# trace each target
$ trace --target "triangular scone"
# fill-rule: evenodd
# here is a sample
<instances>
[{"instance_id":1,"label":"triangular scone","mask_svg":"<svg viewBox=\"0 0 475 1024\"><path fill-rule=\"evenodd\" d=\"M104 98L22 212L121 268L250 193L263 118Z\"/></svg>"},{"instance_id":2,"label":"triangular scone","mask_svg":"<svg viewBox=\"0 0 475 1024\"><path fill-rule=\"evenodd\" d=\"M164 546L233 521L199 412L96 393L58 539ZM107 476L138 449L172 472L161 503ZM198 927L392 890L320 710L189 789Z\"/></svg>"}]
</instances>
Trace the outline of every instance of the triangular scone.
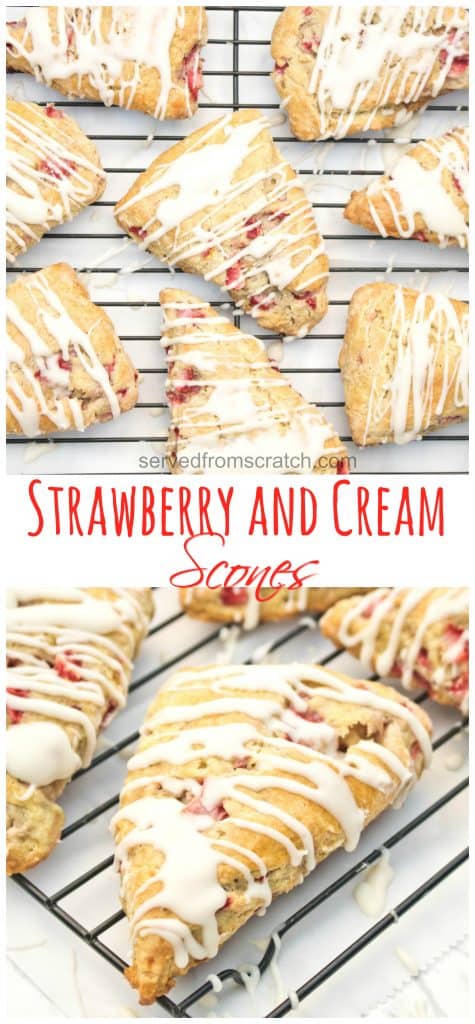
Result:
<instances>
[{"instance_id":1,"label":"triangular scone","mask_svg":"<svg viewBox=\"0 0 475 1024\"><path fill-rule=\"evenodd\" d=\"M101 101L107 106L114 105L143 112L159 119L188 117L195 113L202 84L201 58L200 51L207 38L207 18L203 7L191 6L145 4L138 6L69 7L59 6L22 8L25 12L21 20L6 22L7 69L31 73L36 79L66 95Z\"/></svg>"},{"instance_id":2,"label":"triangular scone","mask_svg":"<svg viewBox=\"0 0 475 1024\"><path fill-rule=\"evenodd\" d=\"M80 589L20 588L7 593L6 682L7 727L6 742L7 795L7 872L11 874L27 870L48 856L58 841L64 818L63 811L56 802L72 775L91 761L99 732L125 703L132 669L131 661L147 631L154 610L151 590L92 588Z\"/></svg>"},{"instance_id":3,"label":"triangular scone","mask_svg":"<svg viewBox=\"0 0 475 1024\"><path fill-rule=\"evenodd\" d=\"M409 690L425 689L438 702L455 706L468 712L469 662L468 616L468 588L385 588L376 590L364 597L352 597L337 603L320 620L321 631L338 646L346 649L379 675L400 679L404 687Z\"/></svg>"},{"instance_id":4,"label":"triangular scone","mask_svg":"<svg viewBox=\"0 0 475 1024\"><path fill-rule=\"evenodd\" d=\"M236 304L255 318L261 326L284 334L304 336L324 316L328 305L326 291L328 263L310 202L290 164L283 158L272 138L267 120L256 110L242 110L229 114L194 132L155 159L116 206L115 213L119 225L130 234L141 248L148 250L164 262L198 274L228 290Z\"/></svg>"},{"instance_id":5,"label":"triangular scone","mask_svg":"<svg viewBox=\"0 0 475 1024\"><path fill-rule=\"evenodd\" d=\"M353 439L357 445L373 445L392 441L402 444L421 436L425 432L466 419L468 415L468 303L452 300L442 293L425 293L383 282L363 286L354 293L350 303L346 331L340 357L346 409Z\"/></svg>"},{"instance_id":6,"label":"triangular scone","mask_svg":"<svg viewBox=\"0 0 475 1024\"><path fill-rule=\"evenodd\" d=\"M434 243L442 248L452 245L468 247L469 203L468 195L469 153L469 128L457 128L437 138L428 139L412 148L395 162L390 173L377 178L365 189L353 192L344 212L346 219L384 237L399 237Z\"/></svg>"},{"instance_id":7,"label":"triangular scone","mask_svg":"<svg viewBox=\"0 0 475 1024\"><path fill-rule=\"evenodd\" d=\"M130 760L119 811L112 821L123 906L131 924L133 961L125 973L145 1005L169 990L176 978L204 959L216 956L219 946L277 895L290 891L324 858L339 847L354 850L364 827L405 793L431 759L430 722L423 710L379 683L357 681L315 665L272 665L266 666L218 666L181 670L168 680L147 712L137 753Z\"/></svg>"},{"instance_id":8,"label":"triangular scone","mask_svg":"<svg viewBox=\"0 0 475 1024\"><path fill-rule=\"evenodd\" d=\"M81 280L69 265L63 263L54 265L33 274L22 274L7 290L7 377L6 432L30 436L68 429L83 430L96 423L114 418L133 407L138 399L137 374L116 333L113 324L104 310L93 303Z\"/></svg>"},{"instance_id":9,"label":"triangular scone","mask_svg":"<svg viewBox=\"0 0 475 1024\"><path fill-rule=\"evenodd\" d=\"M262 341L244 334L202 300L178 289L166 289L159 294L165 321L162 342L167 354L168 368L167 394L171 415L167 453L172 473L252 473L271 472L298 473L348 473L347 450L321 412L306 401L271 364Z\"/></svg>"},{"instance_id":10,"label":"triangular scone","mask_svg":"<svg viewBox=\"0 0 475 1024\"><path fill-rule=\"evenodd\" d=\"M272 622L284 620L306 612L321 614L339 600L355 594L367 593L369 588L301 588L297 590L282 588L276 593L267 588L262 588L262 594L265 600L257 600L253 588L227 587L212 590L207 588L194 587L180 590L180 599L183 610L192 617L203 621L242 625L244 629L252 630L261 622Z\"/></svg>"},{"instance_id":11,"label":"triangular scone","mask_svg":"<svg viewBox=\"0 0 475 1024\"><path fill-rule=\"evenodd\" d=\"M94 145L81 130L75 121L49 103L44 109L33 103L25 103L7 97L6 122L6 212L7 258L10 263L42 238L44 233L72 218L102 195L105 187L105 176L99 155Z\"/></svg>"},{"instance_id":12,"label":"triangular scone","mask_svg":"<svg viewBox=\"0 0 475 1024\"><path fill-rule=\"evenodd\" d=\"M463 7L410 6L334 6L321 7L287 7L277 20L272 37L272 51L275 67L272 77L285 107L293 134L302 140L338 138L371 129L376 130L405 123L413 114L436 96L457 89L469 88L469 15Z\"/></svg>"}]
</instances>

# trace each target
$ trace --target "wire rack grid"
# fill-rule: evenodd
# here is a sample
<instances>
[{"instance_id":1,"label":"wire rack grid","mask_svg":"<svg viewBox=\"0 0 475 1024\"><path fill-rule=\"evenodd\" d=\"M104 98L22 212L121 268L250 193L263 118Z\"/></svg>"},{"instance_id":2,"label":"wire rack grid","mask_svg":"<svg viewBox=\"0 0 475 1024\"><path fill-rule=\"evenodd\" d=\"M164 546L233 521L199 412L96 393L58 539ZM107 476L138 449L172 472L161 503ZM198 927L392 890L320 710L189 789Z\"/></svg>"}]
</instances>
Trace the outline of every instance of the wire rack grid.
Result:
<instances>
[{"instance_id":1,"label":"wire rack grid","mask_svg":"<svg viewBox=\"0 0 475 1024\"><path fill-rule=\"evenodd\" d=\"M313 204L330 260L329 312L307 339L286 344L281 369L307 399L321 407L347 444L356 473L467 472L467 433L465 425L455 424L403 447L389 446L358 450L352 443L345 413L338 361L349 298L359 285L384 278L411 286L441 289L458 298L467 298L468 254L456 248L440 250L431 245L372 237L343 220L342 212L352 189L364 186L372 176L382 173L395 144L439 134L468 120L467 94L461 92L443 96L428 105L412 126L365 137L356 136L334 143L300 143L290 135L287 122L279 113L278 97L269 76L271 68L270 36L281 7L259 5L234 7L208 6L210 39L205 52L205 89L198 113L190 121L157 123L137 113L105 107L98 103L66 99L25 75L9 74L8 91L20 98L51 102L72 113L99 149L108 176L105 196L73 221L48 234L8 272L10 279L23 272L35 270L64 259L85 275L93 300L107 310L140 374L139 402L133 410L119 420L90 429L86 435L69 432L54 436L46 448L16 437L9 441L9 472L31 473L31 462L40 456L44 473L126 473L162 471L167 425L167 404L165 400L165 361L160 347L159 290L170 282L170 271L153 258L144 257L131 241L127 246L113 216L113 206L156 155L193 130L232 109L257 107L269 115L278 145L308 185L311 179ZM277 337L258 329L255 321L232 310L220 290L194 276L178 273L179 285L221 307L237 326L270 342ZM21 17L22 7L11 7L9 17Z\"/></svg>"},{"instance_id":2,"label":"wire rack grid","mask_svg":"<svg viewBox=\"0 0 475 1024\"><path fill-rule=\"evenodd\" d=\"M244 1018L287 1016L299 1001L304 1016L307 998L317 992L320 999L331 979L357 969L363 955L382 956L373 946L408 915L413 931L418 929L417 914L436 914L430 902L462 870L467 857L467 723L456 712L435 705L422 693L415 698L428 709L434 724L433 764L397 812L389 811L366 829L354 854L338 852L320 864L299 888L273 902L264 918L254 918L228 942L213 962L196 968L154 1007L147 1008L145 1016L206 1017L206 997L223 985L215 1014ZM120 797L118 791L147 706L168 675L180 665L208 664L230 656L220 628L191 620L179 610L176 594L168 589L156 592L156 615L136 668L127 708L112 722L89 768L77 774L63 798L68 822L55 853L30 876L15 876L14 882L120 972L128 960L128 927L118 903L118 883L113 872L109 822ZM245 663L263 658L283 663L298 660L313 660L354 676L365 674L349 654L335 651L318 631L318 618L306 617L279 624L268 624L234 638L233 661ZM380 858L382 847L389 851L396 874L391 893L391 909L369 924L350 895L360 871ZM349 1016L344 979L338 990L336 1017ZM448 769L454 748L461 756L456 771ZM259 979L252 997L244 982ZM381 979L374 978L370 989L376 993ZM277 953L281 972L275 986Z\"/></svg>"}]
</instances>

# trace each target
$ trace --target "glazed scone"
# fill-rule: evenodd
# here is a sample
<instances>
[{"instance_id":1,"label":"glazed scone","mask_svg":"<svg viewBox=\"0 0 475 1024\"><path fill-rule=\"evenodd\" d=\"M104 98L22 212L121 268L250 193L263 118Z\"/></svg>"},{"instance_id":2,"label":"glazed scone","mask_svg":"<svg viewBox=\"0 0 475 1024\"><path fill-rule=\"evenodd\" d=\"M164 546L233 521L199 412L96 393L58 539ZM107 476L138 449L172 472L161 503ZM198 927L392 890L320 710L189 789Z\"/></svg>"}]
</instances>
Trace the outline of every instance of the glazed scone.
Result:
<instances>
[{"instance_id":1,"label":"glazed scone","mask_svg":"<svg viewBox=\"0 0 475 1024\"><path fill-rule=\"evenodd\" d=\"M469 88L469 15L463 7L407 6L348 6L288 7L278 18L272 35L272 55L276 65L272 76L288 116L291 130L296 137L303 140L338 138L368 130L379 130L404 123L434 97L453 90Z\"/></svg>"},{"instance_id":2,"label":"glazed scone","mask_svg":"<svg viewBox=\"0 0 475 1024\"><path fill-rule=\"evenodd\" d=\"M304 336L324 316L328 305L326 291L328 262L310 203L295 171L283 158L273 140L266 119L256 110L243 110L229 114L194 132L155 159L115 207L117 222L144 250L148 250L164 262L190 273L196 273L228 290L234 302L266 328L292 336Z\"/></svg>"},{"instance_id":3,"label":"glazed scone","mask_svg":"<svg viewBox=\"0 0 475 1024\"><path fill-rule=\"evenodd\" d=\"M44 233L76 216L83 208L99 199L104 190L106 181L99 154L94 145L81 130L75 121L50 103L43 108L34 103L20 102L7 96L6 133L6 209L7 259L10 263L41 239Z\"/></svg>"},{"instance_id":4,"label":"glazed scone","mask_svg":"<svg viewBox=\"0 0 475 1024\"><path fill-rule=\"evenodd\" d=\"M340 361L347 413L354 442L359 445L373 445L392 441L400 445L419 437L424 433L468 418L468 303L452 300L442 293L426 293L383 282L361 286L353 295L350 303L345 336L340 355Z\"/></svg>"},{"instance_id":5,"label":"glazed scone","mask_svg":"<svg viewBox=\"0 0 475 1024\"><path fill-rule=\"evenodd\" d=\"M69 265L61 263L32 274L22 274L7 290L7 377L6 432L31 436L68 429L84 430L91 425L114 418L133 407L138 397L136 372L119 339L107 314L90 300L88 292L75 272Z\"/></svg>"},{"instance_id":6,"label":"glazed scone","mask_svg":"<svg viewBox=\"0 0 475 1024\"><path fill-rule=\"evenodd\" d=\"M320 622L321 632L338 646L346 649L379 675L400 679L403 686L409 690L425 689L434 700L468 711L469 669L469 593L467 588L382 588L362 597L353 597L339 602L326 612Z\"/></svg>"},{"instance_id":7,"label":"glazed scone","mask_svg":"<svg viewBox=\"0 0 475 1024\"><path fill-rule=\"evenodd\" d=\"M95 588L78 589L18 588L7 593L6 683L7 855L7 873L14 874L31 868L50 854L59 838L65 817L57 801L73 773L90 763L99 732L125 703L132 669L132 661L148 628L154 610L151 590Z\"/></svg>"},{"instance_id":8,"label":"glazed scone","mask_svg":"<svg viewBox=\"0 0 475 1024\"><path fill-rule=\"evenodd\" d=\"M346 449L322 413L303 399L270 362L263 342L243 333L199 298L177 289L164 289L159 296L164 315L164 330L162 341L167 356L168 372L166 392L171 414L167 451L171 473L212 473L281 472L348 473L348 462Z\"/></svg>"},{"instance_id":9,"label":"glazed scone","mask_svg":"<svg viewBox=\"0 0 475 1024\"><path fill-rule=\"evenodd\" d=\"M242 625L245 630L255 629L259 623L281 621L306 612L320 614L340 600L351 595L367 593L370 588L303 588L296 590L282 588L275 594L268 588L262 588L261 592L264 600L258 600L252 588L228 587L214 589L195 587L180 589L180 600L183 610L192 617L208 622Z\"/></svg>"},{"instance_id":10,"label":"glazed scone","mask_svg":"<svg viewBox=\"0 0 475 1024\"><path fill-rule=\"evenodd\" d=\"M215 956L223 943L277 895L290 891L324 858L338 848L356 849L362 828L395 802L399 802L431 759L430 721L421 709L382 684L355 680L317 666L300 664L264 666L217 666L183 669L168 679L147 712L137 753L130 759L120 807L111 824L116 844L116 865L121 874L121 900L131 926L132 963L125 973L144 1005L170 990L176 979L195 965Z\"/></svg>"},{"instance_id":11,"label":"glazed scone","mask_svg":"<svg viewBox=\"0 0 475 1024\"><path fill-rule=\"evenodd\" d=\"M385 174L376 179L365 189L353 192L344 212L346 219L384 237L409 238L424 242L431 242L442 248L454 245L464 248L468 247L469 207L468 187L469 181L469 128L457 128L440 137L428 139L412 148L395 162L390 174Z\"/></svg>"},{"instance_id":12,"label":"glazed scone","mask_svg":"<svg viewBox=\"0 0 475 1024\"><path fill-rule=\"evenodd\" d=\"M7 69L31 73L36 79L66 95L101 101L107 106L114 105L143 112L161 120L190 117L196 111L202 82L201 49L207 38L207 20L204 7L143 5L138 7L128 6L79 7L39 6L27 8L21 20L6 23Z\"/></svg>"}]
</instances>

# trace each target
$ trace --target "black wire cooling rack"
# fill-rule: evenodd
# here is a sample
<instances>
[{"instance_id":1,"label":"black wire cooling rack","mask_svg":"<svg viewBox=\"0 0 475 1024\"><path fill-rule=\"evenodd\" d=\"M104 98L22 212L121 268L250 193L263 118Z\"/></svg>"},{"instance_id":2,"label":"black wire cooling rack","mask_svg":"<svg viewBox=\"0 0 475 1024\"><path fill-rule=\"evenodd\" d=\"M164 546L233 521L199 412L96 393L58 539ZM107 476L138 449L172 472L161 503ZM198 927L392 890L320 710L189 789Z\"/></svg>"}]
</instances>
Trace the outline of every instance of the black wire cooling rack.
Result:
<instances>
[{"instance_id":1,"label":"black wire cooling rack","mask_svg":"<svg viewBox=\"0 0 475 1024\"><path fill-rule=\"evenodd\" d=\"M291 993L265 1015L270 1018L287 1016L295 1004L295 994L301 1003L425 898L468 859L468 849L463 849L421 883L404 899L302 983L291 997ZM25 875L14 875L14 882L121 973L126 965L106 940L105 933L125 917L120 909L89 929L60 903L72 894L87 893L86 887L111 867L114 857L110 855L50 894ZM261 977L265 974L277 953L280 939L297 929L305 919L354 879L367 866L376 862L381 855L381 844L314 895L305 901L289 916L283 918L270 937L257 965ZM170 671L179 664L193 664L194 659L206 656L206 648L220 637L221 629L217 628L189 645L177 651L174 656L135 679L130 688L131 698L149 682L159 686ZM394 832L390 830L383 843L384 849L391 850L439 813L467 787L469 780L466 776ZM278 638L266 647L270 655L279 653L279 660L289 660L286 649L294 640L305 642L318 618L307 617L280 627ZM199 1006L193 1014L196 1003L213 990L212 981L207 980L178 1001L166 996L156 1001L172 1017L183 1018L200 1015ZM65 827L62 834L63 840L76 833L78 847L87 843L87 837L80 832L103 813L113 811L119 801L119 792L94 807ZM75 777L90 775L89 792L93 793L96 788L92 772L138 740L138 730L128 734L96 755L90 766ZM183 633L187 616L178 611L152 627L149 636L155 638L171 626L178 639ZM454 723L441 731L433 745L435 752L467 727L467 722L454 716ZM219 969L219 958L215 976L225 985L243 985L242 972L236 967ZM335 650L320 659L320 663L328 665L343 655ZM415 697L418 704L426 703L427 695L421 694Z\"/></svg>"},{"instance_id":2,"label":"black wire cooling rack","mask_svg":"<svg viewBox=\"0 0 475 1024\"><path fill-rule=\"evenodd\" d=\"M210 35L205 63L205 82L210 90L226 85L224 99L200 102L200 110L211 111L207 120L228 110L257 107L275 115L279 110L279 103L272 92L266 93L266 99L250 98L250 91L269 79L269 70L252 70L242 56L243 47L269 49L271 27L283 7L258 5L229 7L208 6ZM333 383L338 381L337 347L328 366L320 356L317 344L312 347L311 365L301 362L299 342L292 342L299 354L297 360L290 354L291 365L282 364L282 368L312 402L313 381L324 398L312 403L326 410L328 417L348 445L354 471L368 473L385 472L435 472L454 473L467 472L466 444L469 436L463 424L427 435L422 440L421 454L399 449L393 456L387 446L383 453L360 451L353 446L344 412L344 404ZM164 393L165 367L139 365L141 396L136 408L120 419L109 432L102 429L88 431L86 435L68 434L52 435L51 444L66 445L67 461L55 466L53 457L44 463L44 472L67 472L73 459L76 476L96 471L106 474L131 471L128 446L153 445L163 451L166 440L165 430L155 430L141 414L162 415L167 409ZM356 257L335 264L331 259L331 279L336 275L348 275L348 294L364 279L371 280L383 277L388 273L387 240L347 231L342 217L336 234L321 229L327 243L371 244L375 254L374 263L360 265ZM390 279L418 287L414 275L451 275L467 274L468 268L463 255L456 249L442 259L434 248L434 261L425 264L420 247L414 242L411 249L412 264L396 258L391 268ZM69 226L44 236L39 248L46 255L53 251L56 259L68 258L68 246L83 240L84 244L101 242L106 246L125 238L111 217L111 229L99 233ZM150 333L130 333L128 312L144 307L143 300L102 300L94 296L94 302L110 311L113 319L119 318L128 328L117 330L134 359L134 346L143 341L158 344L160 336L158 326ZM96 108L103 110L102 104L80 100L66 100L60 95L42 90L27 76L12 74L8 79L17 80L20 76L25 84L25 96L43 104L52 100L60 107L83 112ZM148 120L144 134L116 132L97 134L85 126L88 136L100 145L119 141L132 144L147 139ZM320 180L350 176L363 179L383 172L376 169L337 167L330 170L322 168ZM171 133L165 122L157 126L153 141L172 144L185 136L192 129L185 120ZM456 93L454 99L445 97L426 108L436 117L443 112L448 116L467 113L468 106L458 103ZM343 336L340 322L335 332L328 334L324 319L318 332L310 334L306 340L307 349L312 342L342 342ZM262 18L257 24L266 28L258 38L242 37L241 20L253 14ZM140 173L144 164L134 167L109 165L105 166L109 181ZM139 276L148 279L173 272L155 262L141 269ZM277 143L303 147L289 133L287 124L285 120L275 136ZM8 269L9 276L41 269L33 254L32 261L23 259L20 266ZM312 205L323 215L332 210L343 210L345 202L325 201L325 197ZM80 267L83 272L91 275L92 286L97 275L118 273L122 267ZM217 14L227 14L229 31L222 35L213 34L213 20ZM235 309L232 314L237 326L254 333L255 323ZM348 153L369 141L363 137L353 136L336 145L348 146ZM330 292L330 314L348 306L349 297L333 298ZM28 439L15 437L8 440L12 451L28 444ZM152 300L147 299L145 306L150 310L158 309L158 283ZM88 209L114 207L115 201L104 199ZM378 138L378 144L389 145L398 139L387 135ZM255 335L266 341L278 340L279 336L267 333ZM97 446L104 446L104 453L96 470ZM15 461L15 472L29 472L29 467ZM307 176L315 172L303 167L299 173ZM57 247L59 239L65 243L61 256ZM403 251L396 242L390 253ZM449 445L438 462L442 452L441 441ZM228 307L224 299L212 305ZM15 7L13 16L17 17L22 8ZM189 286L192 291L196 283L192 278ZM43 259L42 266L54 261ZM134 462L133 470L140 468ZM167 277L161 283L166 286Z\"/></svg>"}]
</instances>

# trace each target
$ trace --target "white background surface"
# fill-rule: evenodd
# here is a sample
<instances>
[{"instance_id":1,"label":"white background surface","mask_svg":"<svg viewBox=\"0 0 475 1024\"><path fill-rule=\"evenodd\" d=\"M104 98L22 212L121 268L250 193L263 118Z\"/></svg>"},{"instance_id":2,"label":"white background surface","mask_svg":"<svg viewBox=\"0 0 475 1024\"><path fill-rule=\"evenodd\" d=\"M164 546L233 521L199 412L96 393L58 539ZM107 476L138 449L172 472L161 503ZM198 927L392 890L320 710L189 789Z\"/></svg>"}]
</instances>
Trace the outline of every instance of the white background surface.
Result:
<instances>
[{"instance_id":1,"label":"white background surface","mask_svg":"<svg viewBox=\"0 0 475 1024\"><path fill-rule=\"evenodd\" d=\"M9 446L8 471L28 473L140 472L139 456L163 453L168 418L164 394L165 364L159 341L161 319L157 292L172 281L155 258L142 254L132 242L121 252L123 237L113 217L113 205L129 189L137 174L176 139L225 112L223 105L233 104L233 43L233 11L224 9L209 11L209 34L211 41L205 52L205 96L199 112L190 121L157 123L141 114L77 101L70 103L58 94L35 83L31 76L9 74L6 89L19 99L50 100L71 113L96 144L107 172L107 188L101 200L74 220L51 233L20 259L8 277L13 281L18 269L37 269L64 259L80 271L99 263L99 271L86 275L92 299L106 308L141 374L139 405L117 421L92 428L86 435L64 434L46 449L20 440ZM438 98L411 125L361 140L357 138L330 143L302 143L290 138L287 123L279 118L278 97L268 74L272 66L269 43L278 8L271 12L241 10L239 17L239 103L262 108L275 121L273 130L282 152L296 168L307 172L304 181L310 185L318 224L325 239L330 262L329 312L310 338L286 344L282 369L307 399L320 405L343 439L350 438L337 362L350 296L359 285L384 278L414 287L447 290L453 297L466 298L468 265L467 253L457 248L442 250L420 242L380 239L343 220L342 210L352 190L363 186L399 152L387 139L426 138L467 122L468 113L454 109L467 103L467 93L457 92ZM358 472L458 472L467 470L467 442L457 439L466 435L466 424L456 424L402 448L391 445L356 451ZM175 279L179 285L204 298L227 302L227 296L198 277L180 274ZM251 318L242 317L243 330L263 334ZM138 268L148 259L146 268L119 276L111 271ZM11 7L9 17L22 16L20 7ZM145 142L150 134L155 135L152 144ZM307 173L321 169L318 178Z\"/></svg>"},{"instance_id":2,"label":"white background surface","mask_svg":"<svg viewBox=\"0 0 475 1024\"><path fill-rule=\"evenodd\" d=\"M467 960L463 951L467 922L467 870L463 865L303 1003L298 1013L303 1016L346 1017L367 1015L390 998L383 1015L415 1016L434 1016L434 999L452 1019L467 1015ZM83 1016L164 1016L160 1007L138 1008L134 995L118 972L9 880L8 893L9 1012L12 1017ZM206 978L210 972L257 962L271 933L295 910L386 841L393 834L455 786L467 773L467 737L465 733L444 743L435 754L432 768L424 775L401 809L388 811L364 832L358 850L351 854L340 851L321 864L302 886L275 902L264 917L254 919L231 940L212 963L198 968L178 983L173 996L180 1000ZM375 923L363 915L352 897L353 880L322 904L284 937L276 974L267 970L253 997L234 985L227 986L215 1005L208 1000L191 1010L197 1015L261 1017ZM218 629L180 616L152 633L145 643L134 673L135 680L147 680L130 694L127 708L110 725L99 749L127 738L140 726L147 705L171 671L170 661L192 665L211 663L226 654ZM467 840L467 803L465 790L391 849L390 859L395 875L387 894L386 914L465 847ZM28 877L50 895L113 853L108 827L113 807L73 833ZM242 635L233 653L233 661L246 660L263 644L290 636L271 656L275 661L318 660L332 652L332 645L321 637L318 628L299 629L299 619L283 624L262 626L256 632ZM69 784L63 800L68 825L120 791L130 746ZM118 911L118 881L109 867L59 903L88 930ZM105 944L126 960L128 947L127 923L123 920L100 936ZM436 739L460 721L457 713L425 701L433 721ZM178 610L177 596L171 591L158 591L155 626L168 621ZM331 666L356 676L361 673L359 664L347 654L340 654ZM422 974L415 982L395 953L400 946L415 960ZM461 754L459 769L448 769L450 755Z\"/></svg>"},{"instance_id":3,"label":"white background surface","mask_svg":"<svg viewBox=\"0 0 475 1024\"><path fill-rule=\"evenodd\" d=\"M425 487L431 512L440 483L438 477L411 477L410 506L415 534L411 538L405 528L395 537L399 507L408 483L399 476L337 478L329 476L266 478L265 483L253 477L215 478L209 505L211 532L224 535L227 522L218 496L220 484L225 498L231 490L229 534L223 547L219 537L194 536L209 528L199 517L199 496L209 497L209 482L202 477L144 477L139 480L88 477L81 480L78 519L83 535L79 535L75 522L70 536L69 497L76 494L78 481L71 477L45 477L38 483L20 476L7 478L4 534L10 539L7 556L9 576L18 585L29 585L33 580L64 585L64 567L76 586L91 584L91 571L112 586L143 586L152 575L158 585L208 585L207 572L200 579L195 565L207 570L217 566L209 585L246 585L241 578L243 566L271 571L287 558L294 567L318 559L319 565L310 565L304 574L317 573L306 585L334 586L357 582L357 586L407 585L467 585L467 542L472 530L472 508L467 499L467 477L453 477L444 483L444 535L439 537L439 517L435 517L436 531L419 536L421 487ZM136 489L132 536L115 534L112 492L119 506L124 491L130 508L132 487ZM317 526L307 537L300 534L300 495L306 488L317 500ZM273 499L277 487L284 510L291 506L289 495L294 495L294 528L287 536L281 516L274 536ZM151 535L142 536L142 483L154 497L155 527ZM268 535L256 527L253 537L248 535L255 495L261 485ZM357 505L359 488L370 493L366 516L372 533L358 536ZM189 500L189 521L194 538L188 543L188 526L185 519L180 533L180 495ZM352 536L338 536L334 527L333 496L336 487L339 522L343 530L353 529ZM107 532L105 536L94 497L100 487ZM45 522L41 535L28 537L39 529L39 516L28 496L31 489ZM381 527L387 534L378 537L378 489L387 511L381 512ZM231 579L226 579L227 569L218 566L222 562L239 570ZM280 574L271 585L289 585L289 578ZM56 496L58 506L60 535L56 536ZM90 518L98 522L88 535ZM261 584L269 584L270 571Z\"/></svg>"},{"instance_id":4,"label":"white background surface","mask_svg":"<svg viewBox=\"0 0 475 1024\"><path fill-rule=\"evenodd\" d=\"M393 271L387 278L417 287L442 288L463 299L466 276L451 270L441 273L431 268L468 267L465 252L372 237L342 220L342 209L352 189L364 186L392 151L392 145L349 140L332 145L283 141L280 148L296 167L307 170L322 167L313 195L319 227L326 238L331 265L329 314L315 330L315 337L286 346L283 369L306 397L326 407L327 416L345 436L348 432L336 365L348 300L357 285L382 277L391 263L400 268L418 266L423 273ZM303 1003L300 1016L436 1016L435 1005L453 1019L467 1016L467 967L465 945L468 877L464 865ZM32 464L24 461L24 448L36 456L42 449L19 444L9 448L9 471L25 473L138 472L138 456L162 451L168 417L164 411L164 359L159 345L160 319L157 291L172 280L154 259L143 272L112 277L110 268L133 268L143 259L134 245L110 259L88 278L93 300L106 307L141 373L140 406L118 421L87 432L94 444L62 437ZM72 113L95 142L109 171L107 190L100 203L47 237L18 263L18 268L36 269L65 258L77 269L86 268L122 243L111 209L142 168L171 143L164 135L179 137L222 113L217 103L231 103L233 46L224 43L208 45L206 59L208 100L191 122L157 124L141 115L79 103L70 109L62 97L21 75L8 76L7 90L19 98L52 100ZM12 1018L165 1016L160 1007L139 1008L133 992L115 969L10 881L8 885L8 1013ZM466 736L443 745L432 766L401 810L388 812L365 833L356 854L337 853L292 894L277 901L264 918L256 919L231 941L212 965L202 967L177 987L176 997L181 998L212 971L258 961L262 951L258 946L296 908L382 844L390 835L454 786L468 771L465 757L458 772L447 769L447 757L466 748ZM364 917L352 899L352 882L286 936L279 959L280 978L267 973L253 998L230 986L213 1006L209 1001L193 1009L197 1015L254 1017L269 1012L285 992L296 987L374 923ZM147 705L169 672L158 670L197 642L200 648L185 660L190 664L207 663L224 654L213 627L180 619L147 639L134 674L137 680L150 673L150 680L131 694L127 709L113 722L103 742L115 742L136 731ZM464 847L467 840L467 800L464 792L393 849L390 861L396 873L386 903L389 910ZM440 471L457 472L467 469L466 442L430 439L400 448L389 446L357 453L360 472ZM251 72L271 70L269 44L250 45L255 39L268 40L276 14L240 12L240 102L268 109L269 117L278 117L276 92L267 76L255 77ZM112 852L106 812L65 841L50 860L30 874L31 879L50 893ZM63 802L68 824L117 793L125 773L125 756L115 756L68 786ZM118 909L117 881L109 869L65 902L87 929ZM441 109L466 103L466 94L457 93L434 102L411 130L414 138L437 134L466 121L467 113ZM317 631L309 631L275 652L279 660L324 656L330 648ZM267 626L240 641L234 660L246 659L260 643L283 635L289 627ZM231 39L233 12L224 10L209 13L210 38ZM199 279L180 274L175 280L198 295L226 302L221 292ZM426 702L439 736L459 720L456 713ZM123 921L103 938L123 956L127 956L127 929ZM414 982L394 951L397 945L412 955L422 972ZM160 593L157 624L178 608L176 594ZM334 664L356 676L360 666L344 654ZM67 564L67 551L56 544L54 562ZM441 431L445 439L465 432L464 424ZM275 124L275 138L289 140L287 125ZM112 551L100 564L119 568ZM243 329L256 333L256 323L243 317ZM96 563L89 548L87 567ZM145 144L149 133L156 135L151 146ZM340 234L352 234L353 240L339 240ZM22 9L10 8L10 18Z\"/></svg>"}]
</instances>

